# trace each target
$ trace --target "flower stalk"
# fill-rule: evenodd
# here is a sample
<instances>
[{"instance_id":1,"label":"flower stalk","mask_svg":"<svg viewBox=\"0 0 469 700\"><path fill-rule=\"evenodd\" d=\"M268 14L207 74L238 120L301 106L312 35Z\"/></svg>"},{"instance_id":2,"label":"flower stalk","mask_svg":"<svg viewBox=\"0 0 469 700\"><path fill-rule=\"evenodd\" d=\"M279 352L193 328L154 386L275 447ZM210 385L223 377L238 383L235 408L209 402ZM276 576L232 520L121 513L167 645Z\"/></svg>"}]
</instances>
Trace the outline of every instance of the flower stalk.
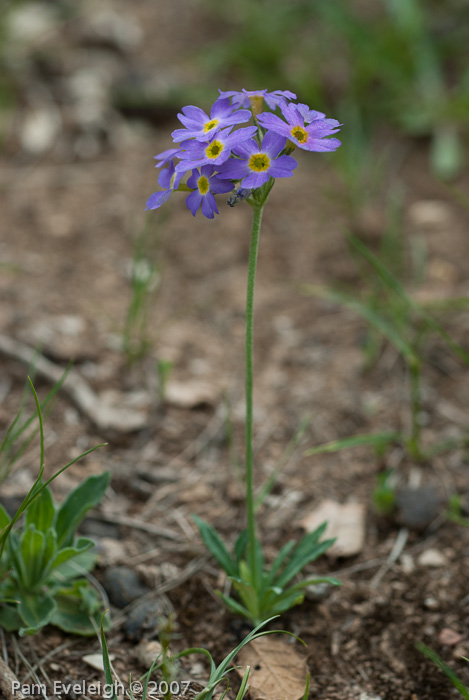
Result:
<instances>
[{"instance_id":1,"label":"flower stalk","mask_svg":"<svg viewBox=\"0 0 469 700\"><path fill-rule=\"evenodd\" d=\"M264 204L253 204L253 217L248 267L248 275L246 301L245 358L245 399L246 403L245 450L246 498L247 522L249 541L249 563L252 574L254 588L257 583L262 572L258 571L258 559L256 555L256 533L253 472L254 463L253 454L253 342L254 320L254 294L261 225Z\"/></svg>"}]
</instances>

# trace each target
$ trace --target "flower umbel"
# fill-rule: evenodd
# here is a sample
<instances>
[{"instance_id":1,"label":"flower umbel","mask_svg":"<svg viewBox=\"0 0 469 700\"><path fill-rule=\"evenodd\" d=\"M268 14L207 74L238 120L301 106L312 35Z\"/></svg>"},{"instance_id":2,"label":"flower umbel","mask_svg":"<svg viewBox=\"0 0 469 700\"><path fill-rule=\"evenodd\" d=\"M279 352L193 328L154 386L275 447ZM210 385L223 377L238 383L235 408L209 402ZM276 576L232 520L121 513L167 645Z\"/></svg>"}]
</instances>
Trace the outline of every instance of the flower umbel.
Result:
<instances>
[{"instance_id":1,"label":"flower umbel","mask_svg":"<svg viewBox=\"0 0 469 700\"><path fill-rule=\"evenodd\" d=\"M244 89L240 91L219 91L219 97L212 105L208 113L198 106L190 105L183 107L178 117L184 128L173 130L173 146L155 156L156 167L163 168L157 180L162 189L152 194L147 201L145 209L156 209L169 200L174 191L187 191L186 203L194 217L200 209L205 217L213 219L218 210L214 195L233 191L236 182L237 188L228 199L227 203L232 206L244 200L252 206L264 205L276 178L291 177L298 163L290 155L295 147L310 151L335 151L340 145L338 138L328 138L339 130L339 121L332 119L302 103L295 103L296 95L288 90L269 91L265 89L249 91ZM252 118L254 125L240 127ZM281 115L272 113L279 108Z\"/></svg>"}]
</instances>

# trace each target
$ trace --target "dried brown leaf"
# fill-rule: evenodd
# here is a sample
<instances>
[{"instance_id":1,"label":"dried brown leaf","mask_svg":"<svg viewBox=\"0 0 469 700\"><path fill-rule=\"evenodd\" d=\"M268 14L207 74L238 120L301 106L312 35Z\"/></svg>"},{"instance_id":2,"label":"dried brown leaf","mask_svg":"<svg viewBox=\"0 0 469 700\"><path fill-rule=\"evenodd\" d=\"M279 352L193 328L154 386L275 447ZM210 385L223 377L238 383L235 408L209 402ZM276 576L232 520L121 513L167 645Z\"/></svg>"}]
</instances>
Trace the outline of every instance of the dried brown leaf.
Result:
<instances>
[{"instance_id":1,"label":"dried brown leaf","mask_svg":"<svg viewBox=\"0 0 469 700\"><path fill-rule=\"evenodd\" d=\"M238 671L243 677L247 665L251 668L249 678L249 693L251 700L298 700L302 698L305 690L307 671L306 661L296 650L293 646L284 639L268 635L254 640L242 649L238 657L239 661L242 666Z\"/></svg>"}]
</instances>

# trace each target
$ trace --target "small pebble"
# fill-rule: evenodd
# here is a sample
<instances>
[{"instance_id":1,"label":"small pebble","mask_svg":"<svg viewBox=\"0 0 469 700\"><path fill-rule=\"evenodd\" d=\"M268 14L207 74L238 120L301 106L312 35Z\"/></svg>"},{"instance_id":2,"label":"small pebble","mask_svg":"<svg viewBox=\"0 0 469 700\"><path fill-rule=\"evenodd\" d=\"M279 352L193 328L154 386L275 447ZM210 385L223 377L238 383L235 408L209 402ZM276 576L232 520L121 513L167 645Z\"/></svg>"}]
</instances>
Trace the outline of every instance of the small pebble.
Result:
<instances>
[{"instance_id":1,"label":"small pebble","mask_svg":"<svg viewBox=\"0 0 469 700\"><path fill-rule=\"evenodd\" d=\"M102 584L106 591L112 604L119 608L123 608L133 601L150 591L141 581L137 573L131 568L124 566L114 566L107 569L102 580Z\"/></svg>"},{"instance_id":2,"label":"small pebble","mask_svg":"<svg viewBox=\"0 0 469 700\"><path fill-rule=\"evenodd\" d=\"M438 639L441 644L447 646L454 646L458 644L463 638L463 636L457 632L449 628L445 628L441 630Z\"/></svg>"},{"instance_id":3,"label":"small pebble","mask_svg":"<svg viewBox=\"0 0 469 700\"><path fill-rule=\"evenodd\" d=\"M407 488L399 490L396 495L396 503L398 510L397 520L401 524L411 529L422 530L426 528L440 513L442 509L442 499L435 487L431 485L426 485L416 488Z\"/></svg>"},{"instance_id":4,"label":"small pebble","mask_svg":"<svg viewBox=\"0 0 469 700\"><path fill-rule=\"evenodd\" d=\"M443 567L447 564L447 560L445 556L438 550L433 548L429 548L422 553L418 558L417 563L421 566L433 568Z\"/></svg>"},{"instance_id":5,"label":"small pebble","mask_svg":"<svg viewBox=\"0 0 469 700\"><path fill-rule=\"evenodd\" d=\"M160 603L156 600L142 600L135 605L129 612L126 617L125 621L123 625L123 629L127 637L133 640L144 638L151 638L157 636L159 629L159 621L162 616L162 611Z\"/></svg>"}]
</instances>

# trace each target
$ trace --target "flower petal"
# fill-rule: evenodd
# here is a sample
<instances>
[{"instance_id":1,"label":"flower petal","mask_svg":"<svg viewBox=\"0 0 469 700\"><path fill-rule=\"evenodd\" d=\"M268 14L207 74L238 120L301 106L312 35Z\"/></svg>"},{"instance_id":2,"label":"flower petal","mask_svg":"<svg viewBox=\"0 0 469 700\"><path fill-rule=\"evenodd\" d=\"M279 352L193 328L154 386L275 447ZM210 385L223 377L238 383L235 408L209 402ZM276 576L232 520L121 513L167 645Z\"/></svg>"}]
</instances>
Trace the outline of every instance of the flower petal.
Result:
<instances>
[{"instance_id":1,"label":"flower petal","mask_svg":"<svg viewBox=\"0 0 469 700\"><path fill-rule=\"evenodd\" d=\"M210 191L216 194L220 194L230 192L233 188L232 182L224 182L216 177L210 178Z\"/></svg>"},{"instance_id":2,"label":"flower petal","mask_svg":"<svg viewBox=\"0 0 469 700\"><path fill-rule=\"evenodd\" d=\"M271 130L266 132L263 139L260 151L267 154L272 158L274 158L284 149L286 142L285 136L279 134Z\"/></svg>"},{"instance_id":3,"label":"flower petal","mask_svg":"<svg viewBox=\"0 0 469 700\"><path fill-rule=\"evenodd\" d=\"M197 189L189 194L186 198L186 205L190 210L194 217L202 202L203 198Z\"/></svg>"},{"instance_id":4,"label":"flower petal","mask_svg":"<svg viewBox=\"0 0 469 700\"><path fill-rule=\"evenodd\" d=\"M202 212L206 218L213 219L214 217L214 213L219 214L215 199L209 191L202 199Z\"/></svg>"},{"instance_id":5,"label":"flower petal","mask_svg":"<svg viewBox=\"0 0 469 700\"><path fill-rule=\"evenodd\" d=\"M182 108L183 114L190 119L200 124L200 123L204 124L205 122L210 121L208 115L200 108L196 106L189 105Z\"/></svg>"},{"instance_id":6,"label":"flower petal","mask_svg":"<svg viewBox=\"0 0 469 700\"><path fill-rule=\"evenodd\" d=\"M241 179L247 175L250 171L247 162L243 160L238 160L232 159L223 164L219 169L219 171L216 176L221 179Z\"/></svg>"},{"instance_id":7,"label":"flower petal","mask_svg":"<svg viewBox=\"0 0 469 700\"><path fill-rule=\"evenodd\" d=\"M167 190L163 191L157 192L151 194L146 203L145 210L153 210L158 208L167 201L168 201L172 193L172 190Z\"/></svg>"},{"instance_id":8,"label":"flower petal","mask_svg":"<svg viewBox=\"0 0 469 700\"><path fill-rule=\"evenodd\" d=\"M264 171L265 172L253 172L244 179L242 183L242 188L248 188L255 189L261 186L269 180L269 173Z\"/></svg>"}]
</instances>

